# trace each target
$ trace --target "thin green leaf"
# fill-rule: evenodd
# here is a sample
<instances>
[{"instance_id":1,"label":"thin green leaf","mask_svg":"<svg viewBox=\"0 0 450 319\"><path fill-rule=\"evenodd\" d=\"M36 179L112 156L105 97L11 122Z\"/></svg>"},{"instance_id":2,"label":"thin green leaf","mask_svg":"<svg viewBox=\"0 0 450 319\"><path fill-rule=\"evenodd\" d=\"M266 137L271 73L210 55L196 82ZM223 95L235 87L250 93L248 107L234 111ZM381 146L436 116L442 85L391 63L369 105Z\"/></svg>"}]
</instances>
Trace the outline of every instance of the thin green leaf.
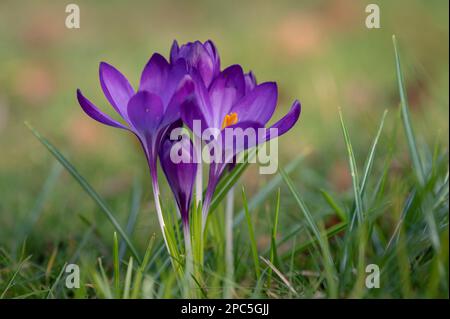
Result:
<instances>
[{"instance_id":1,"label":"thin green leaf","mask_svg":"<svg viewBox=\"0 0 450 319\"><path fill-rule=\"evenodd\" d=\"M291 180L284 170L280 166L280 173L288 187L290 191L298 205L309 226L319 245L321 248L325 259L326 257L326 262L330 264L330 265L334 265L333 259L331 255L327 249L326 249L324 240L323 236L320 232L309 210L295 188Z\"/></svg>"},{"instance_id":2,"label":"thin green leaf","mask_svg":"<svg viewBox=\"0 0 450 319\"><path fill-rule=\"evenodd\" d=\"M343 209L339 206L331 196L329 193L322 189L320 191L325 200L333 211L338 215L341 220L345 221L348 219L347 215Z\"/></svg>"},{"instance_id":3,"label":"thin green leaf","mask_svg":"<svg viewBox=\"0 0 450 319\"><path fill-rule=\"evenodd\" d=\"M383 113L381 121L376 135L373 142L367 159L365 164L364 169L363 175L361 180L360 191L361 197L363 197L367 184L368 179L373 166L376 151L379 141L384 125L385 119L388 112L386 109Z\"/></svg>"},{"instance_id":4,"label":"thin green leaf","mask_svg":"<svg viewBox=\"0 0 450 319\"><path fill-rule=\"evenodd\" d=\"M115 293L117 297L120 296L120 274L119 253L119 245L118 241L117 234L115 231L114 234L113 255L114 273L114 283Z\"/></svg>"},{"instance_id":5,"label":"thin green leaf","mask_svg":"<svg viewBox=\"0 0 450 319\"><path fill-rule=\"evenodd\" d=\"M276 189L283 180L280 174L276 174L264 187L259 190L257 194L256 193L248 203L248 207L249 211L253 211ZM306 155L302 154L288 164L285 169L286 173L289 174L294 171L303 160ZM234 227L237 227L242 221L245 217L245 212L243 208L237 215L234 222Z\"/></svg>"},{"instance_id":6,"label":"thin green leaf","mask_svg":"<svg viewBox=\"0 0 450 319\"><path fill-rule=\"evenodd\" d=\"M280 201L280 189L278 189L277 196L275 212L275 214L272 231L271 237L270 256L270 262L275 265L279 265L278 259L277 246L277 240L276 240L278 224L279 213ZM272 273L272 269L270 269L268 273L268 278L267 282L269 287L271 286Z\"/></svg>"},{"instance_id":7,"label":"thin green leaf","mask_svg":"<svg viewBox=\"0 0 450 319\"><path fill-rule=\"evenodd\" d=\"M47 295L47 299L54 297L53 292L56 288L58 284L59 283L67 265L67 263L65 263L61 269L61 270L52 286L49 290Z\"/></svg>"},{"instance_id":8,"label":"thin green leaf","mask_svg":"<svg viewBox=\"0 0 450 319\"><path fill-rule=\"evenodd\" d=\"M124 286L123 299L129 299L131 288L132 273L133 267L133 258L130 256L126 274Z\"/></svg>"},{"instance_id":9,"label":"thin green leaf","mask_svg":"<svg viewBox=\"0 0 450 319\"><path fill-rule=\"evenodd\" d=\"M69 161L65 157L45 138L35 129L28 123L26 121L25 124L31 131L35 136L66 169L77 181L90 197L95 201L112 224L116 230L125 241L130 249L130 250L133 255L138 261L140 264L141 259L136 249L132 243L130 239L115 218L113 214L105 202L101 197L91 186Z\"/></svg>"},{"instance_id":10,"label":"thin green leaf","mask_svg":"<svg viewBox=\"0 0 450 319\"><path fill-rule=\"evenodd\" d=\"M237 164L234 169L221 180L218 185L210 206L209 213L213 212L221 202L228 192L236 183L245 170L249 165L251 160L256 154L257 149L251 149L247 154L243 163Z\"/></svg>"},{"instance_id":11,"label":"thin green leaf","mask_svg":"<svg viewBox=\"0 0 450 319\"><path fill-rule=\"evenodd\" d=\"M261 256L260 255L261 260L263 260L269 267L271 269L275 272L282 281L289 289L294 295L298 295L297 291L294 289L292 285L286 277L286 276L283 275L280 270L275 267L270 261Z\"/></svg>"},{"instance_id":12,"label":"thin green leaf","mask_svg":"<svg viewBox=\"0 0 450 319\"><path fill-rule=\"evenodd\" d=\"M132 298L135 299L139 297L139 294L143 276L150 259L151 253L154 245L155 239L155 234L153 234L150 239L141 265L140 266L135 277L132 293Z\"/></svg>"},{"instance_id":13,"label":"thin green leaf","mask_svg":"<svg viewBox=\"0 0 450 319\"><path fill-rule=\"evenodd\" d=\"M409 108L404 84L404 80L402 71L400 58L397 41L394 34L392 38L395 54L396 66L396 70L401 106L401 112L403 124L413 165L415 173L420 185L424 185L425 181L425 176L420 156L417 148L417 144L410 117Z\"/></svg>"},{"instance_id":14,"label":"thin green leaf","mask_svg":"<svg viewBox=\"0 0 450 319\"><path fill-rule=\"evenodd\" d=\"M8 282L1 295L0 294L0 299L3 299L8 291L14 283L16 277L20 272L25 264L31 257L31 255L21 261L16 270L11 278Z\"/></svg>"},{"instance_id":15,"label":"thin green leaf","mask_svg":"<svg viewBox=\"0 0 450 319\"><path fill-rule=\"evenodd\" d=\"M244 187L242 187L242 193L243 205L247 222L250 240L253 259L255 269L256 279L259 280L261 274L260 267L256 242L254 231L249 211L248 210L247 200L246 197Z\"/></svg>"},{"instance_id":16,"label":"thin green leaf","mask_svg":"<svg viewBox=\"0 0 450 319\"><path fill-rule=\"evenodd\" d=\"M359 179L357 167L353 149L347 129L344 122L341 110L339 108L339 114L341 126L345 141L348 154L349 165L352 178L353 191L354 193L356 208L356 216L360 224L364 220L363 205L361 195Z\"/></svg>"},{"instance_id":17,"label":"thin green leaf","mask_svg":"<svg viewBox=\"0 0 450 319\"><path fill-rule=\"evenodd\" d=\"M130 212L125 230L127 235L130 236L133 232L139 214L140 208L140 204L142 196L143 191L142 190L142 185L139 179L135 178L133 183L131 205ZM120 260L122 260L126 251L126 244L122 238L120 244L119 254Z\"/></svg>"}]
</instances>

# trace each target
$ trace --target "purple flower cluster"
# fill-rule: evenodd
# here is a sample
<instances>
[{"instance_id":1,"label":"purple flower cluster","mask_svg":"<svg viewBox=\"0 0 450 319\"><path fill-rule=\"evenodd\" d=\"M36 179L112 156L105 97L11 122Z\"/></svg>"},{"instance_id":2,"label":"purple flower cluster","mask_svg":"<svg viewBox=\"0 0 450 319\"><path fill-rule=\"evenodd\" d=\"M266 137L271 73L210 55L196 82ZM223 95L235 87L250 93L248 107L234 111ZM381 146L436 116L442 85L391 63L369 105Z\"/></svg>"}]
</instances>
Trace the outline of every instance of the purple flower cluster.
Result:
<instances>
[{"instance_id":1,"label":"purple flower cluster","mask_svg":"<svg viewBox=\"0 0 450 319\"><path fill-rule=\"evenodd\" d=\"M184 125L193 131L194 121L200 121L202 129L217 129L222 136L226 128L256 129L265 128L275 110L277 102L277 85L273 82L257 83L253 73L244 73L241 66L236 64L221 70L219 53L212 41L187 43L181 46L174 40L170 53L170 62L158 53L153 54L142 73L138 90L134 89L125 77L114 67L104 62L100 64L100 84L107 99L123 120L119 122L101 111L77 89L77 100L87 115L104 124L127 130L135 134L139 140L145 153L149 166L158 218L164 235L164 222L159 201L160 194L157 173L157 162L158 158L175 198L185 227L189 222L189 214L196 175L202 169L196 161L192 160L194 156L193 145L189 139L171 140L169 136L171 131ZM269 128L277 130L267 130L267 134L257 139L256 143L239 148L226 155L234 159L238 152L281 135L291 129L300 116L300 103L296 100L287 114ZM218 183L227 166L232 168L229 160L210 164L208 184L203 202L204 221L206 218L211 200ZM181 156L187 159L175 164L171 157L172 146L177 143L181 143ZM215 143L214 139L205 143Z\"/></svg>"}]
</instances>

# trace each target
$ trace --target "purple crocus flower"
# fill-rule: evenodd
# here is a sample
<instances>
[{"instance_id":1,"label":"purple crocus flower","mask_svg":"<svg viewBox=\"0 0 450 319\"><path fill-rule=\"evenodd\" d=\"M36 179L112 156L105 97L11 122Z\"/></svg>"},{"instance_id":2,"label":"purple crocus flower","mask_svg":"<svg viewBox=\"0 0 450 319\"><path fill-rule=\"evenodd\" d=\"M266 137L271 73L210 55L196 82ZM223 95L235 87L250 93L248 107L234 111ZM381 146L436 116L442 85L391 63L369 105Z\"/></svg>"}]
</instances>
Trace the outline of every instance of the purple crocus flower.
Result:
<instances>
[{"instance_id":1,"label":"purple crocus flower","mask_svg":"<svg viewBox=\"0 0 450 319\"><path fill-rule=\"evenodd\" d=\"M182 59L186 61L190 73L202 80L205 86L209 87L215 77L219 76L220 70L220 58L214 43L210 40L203 43L199 41L189 42L179 47L177 41L174 41L170 52L170 59L171 63L176 63L177 60Z\"/></svg>"},{"instance_id":2,"label":"purple crocus flower","mask_svg":"<svg viewBox=\"0 0 450 319\"><path fill-rule=\"evenodd\" d=\"M198 165L194 158L195 155L191 141L188 136L184 136L178 141L173 141L168 138L162 143L159 153L161 166L176 200L180 213L184 227L188 227L189 223L189 213L194 183Z\"/></svg>"},{"instance_id":3,"label":"purple crocus flower","mask_svg":"<svg viewBox=\"0 0 450 319\"><path fill-rule=\"evenodd\" d=\"M190 54L180 54L181 50L175 42L171 55L172 63L176 61L177 57L183 58L190 67L190 72L195 84L195 97L187 99L181 108L181 116L185 124L196 134L203 134L194 130L194 120L200 121L202 129L215 129L220 131L220 140L225 141L225 128L245 130L249 128L255 132L260 128L265 128L276 108L278 92L276 82L266 82L258 85L252 72L245 75L240 65L231 65L219 73L216 68L220 66L217 51L211 41L207 41L209 47L215 50L209 50L200 43L190 43L181 47ZM300 116L301 105L296 99L287 114L277 122L271 126L265 135L257 138L256 143L245 143L239 147L235 145L223 145L222 150L232 146L232 152L227 155L224 162L224 154L222 154L220 163L216 162L211 164L208 184L203 205L203 223L205 224L210 203L216 187L225 168L239 152L263 142L282 135L291 129ZM202 61L201 68L197 68L198 61ZM209 143L215 143L213 138Z\"/></svg>"},{"instance_id":4,"label":"purple crocus flower","mask_svg":"<svg viewBox=\"0 0 450 319\"><path fill-rule=\"evenodd\" d=\"M99 71L101 87L107 99L126 124L116 120L104 113L82 94L78 88L77 93L77 98L83 110L92 118L104 124L130 131L137 136L144 150L148 163L152 180L154 198L159 222L165 239L164 224L159 199L159 188L157 178L157 157L163 138L173 123L180 118L180 104L194 89L193 83L186 74L187 70L185 60L180 58L174 63L168 63L164 57L156 53L150 59L143 70L140 81L139 90L136 92L125 77L114 67L104 62L101 63Z\"/></svg>"}]
</instances>

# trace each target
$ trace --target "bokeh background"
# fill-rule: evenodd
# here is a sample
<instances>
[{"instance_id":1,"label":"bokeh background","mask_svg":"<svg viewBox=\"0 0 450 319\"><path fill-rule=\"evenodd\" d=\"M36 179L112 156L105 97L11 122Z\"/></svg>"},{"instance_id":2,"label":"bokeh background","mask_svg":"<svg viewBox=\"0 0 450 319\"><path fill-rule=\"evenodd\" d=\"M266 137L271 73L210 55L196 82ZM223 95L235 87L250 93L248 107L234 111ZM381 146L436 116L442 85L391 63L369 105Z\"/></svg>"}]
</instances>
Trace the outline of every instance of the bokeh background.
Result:
<instances>
[{"instance_id":1,"label":"bokeh background","mask_svg":"<svg viewBox=\"0 0 450 319\"><path fill-rule=\"evenodd\" d=\"M88 221L98 225L96 237L90 240L90 248L96 253L104 249L103 238L111 238L112 228L72 177L55 167L55 161L23 124L27 120L62 151L114 209L119 220L125 223L129 209L132 185L137 180L143 185L144 199L134 237L142 246L152 231L159 232L152 206L150 186L145 159L134 137L122 131L98 124L83 113L76 101L75 92L78 87L99 106L110 114L115 114L102 94L98 79L99 61L107 61L123 72L136 87L141 70L153 52L158 51L167 57L171 43L212 39L219 49L223 66L239 62L246 70L253 70L259 81L277 81L279 89L279 106L275 119L281 116L297 97L303 104L303 112L298 125L280 141L280 164L285 165L302 154L307 154L305 162L292 176L296 184L310 199L322 187L342 196L351 196L351 182L344 143L339 126L338 107L342 108L356 151L358 162L362 165L383 111L388 108L391 119L397 117L399 100L391 35L395 33L399 41L412 115L418 138L432 145L438 142L448 147L449 80L449 2L442 0L357 1L351 0L321 1L98 1L76 0L81 10L81 28L69 30L65 26L67 1L17 1L1 0L0 9L0 247L15 247L27 236L29 249L45 261L56 247L75 247ZM411 168L403 135L398 135L402 142L396 155L396 164L391 176L401 179L403 172ZM252 167L242 178L250 196L271 177L258 175L256 167ZM367 29L365 7L370 2L376 2L381 8L381 29ZM282 189L280 232L294 214L289 193ZM270 226L261 223L258 245L266 248ZM43 184L53 174L57 176L49 192L42 195ZM267 213L263 207L255 222L259 224ZM165 200L171 200L170 193L164 192Z\"/></svg>"}]
</instances>

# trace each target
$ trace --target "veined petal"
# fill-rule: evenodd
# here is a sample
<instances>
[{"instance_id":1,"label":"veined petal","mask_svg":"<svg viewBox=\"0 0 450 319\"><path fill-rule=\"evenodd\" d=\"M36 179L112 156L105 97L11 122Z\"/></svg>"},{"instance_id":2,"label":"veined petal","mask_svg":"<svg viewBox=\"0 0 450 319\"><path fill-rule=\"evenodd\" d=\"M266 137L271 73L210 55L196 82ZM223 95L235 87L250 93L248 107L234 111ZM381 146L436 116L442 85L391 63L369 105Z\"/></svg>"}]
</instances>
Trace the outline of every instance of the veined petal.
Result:
<instances>
[{"instance_id":1,"label":"veined petal","mask_svg":"<svg viewBox=\"0 0 450 319\"><path fill-rule=\"evenodd\" d=\"M147 91L154 94L159 95L163 93L169 73L170 69L170 65L162 55L154 53L144 68L140 80L139 91Z\"/></svg>"},{"instance_id":2,"label":"veined petal","mask_svg":"<svg viewBox=\"0 0 450 319\"><path fill-rule=\"evenodd\" d=\"M164 106L167 107L176 93L181 93L177 90L180 88L180 83L188 73L187 72L187 68L186 63L184 59L178 59L175 63L171 65L168 78L163 92L160 95Z\"/></svg>"},{"instance_id":3,"label":"veined petal","mask_svg":"<svg viewBox=\"0 0 450 319\"><path fill-rule=\"evenodd\" d=\"M284 134L292 128L295 124L299 118L301 113L301 105L299 101L295 100L287 114L273 125L267 130L265 140L269 140ZM275 129L278 130L271 135L271 129Z\"/></svg>"},{"instance_id":4,"label":"veined petal","mask_svg":"<svg viewBox=\"0 0 450 319\"><path fill-rule=\"evenodd\" d=\"M129 100L134 93L134 89L123 74L118 71L117 69L105 62L101 62L99 69L99 74L101 86L104 93L106 97L110 103L119 114L128 122L127 111L127 105Z\"/></svg>"},{"instance_id":5,"label":"veined petal","mask_svg":"<svg viewBox=\"0 0 450 319\"><path fill-rule=\"evenodd\" d=\"M206 143L209 148L209 153L211 157L210 162L213 162L216 167L214 171L219 171L221 174L226 165L234 162L236 155L245 150L257 145L259 141L264 139L264 135L259 136L259 130L264 128L263 124L253 121L246 121L237 123L222 130L217 138Z\"/></svg>"},{"instance_id":6,"label":"veined petal","mask_svg":"<svg viewBox=\"0 0 450 319\"><path fill-rule=\"evenodd\" d=\"M151 135L155 133L162 119L164 110L161 99L156 95L146 91L140 91L131 98L128 104L128 116L133 127L141 137L147 139L149 134Z\"/></svg>"},{"instance_id":7,"label":"veined petal","mask_svg":"<svg viewBox=\"0 0 450 319\"><path fill-rule=\"evenodd\" d=\"M185 136L179 141L172 141L167 139L163 142L159 152L161 166L178 205L182 218L184 224L188 223L189 219L189 211L196 174L198 164L193 160L194 156L192 144L189 138Z\"/></svg>"},{"instance_id":8,"label":"veined petal","mask_svg":"<svg viewBox=\"0 0 450 319\"><path fill-rule=\"evenodd\" d=\"M239 121L246 121L251 120L256 121L265 125L269 121L273 114L277 103L277 85L273 82L265 82L255 87L252 91L248 93L232 107L230 112L234 112L237 114Z\"/></svg>"},{"instance_id":9,"label":"veined petal","mask_svg":"<svg viewBox=\"0 0 450 319\"><path fill-rule=\"evenodd\" d=\"M218 75L220 72L220 57L218 53L218 51L215 45L211 40L207 40L204 44L204 46L208 52L212 60L213 66L213 79L218 76Z\"/></svg>"},{"instance_id":10,"label":"veined petal","mask_svg":"<svg viewBox=\"0 0 450 319\"><path fill-rule=\"evenodd\" d=\"M224 158L224 162L231 163L233 158L238 154L243 151L259 144L261 138L258 134L258 129L264 129L264 124L254 121L246 120L248 121L241 121L222 130L220 138L223 150L228 153Z\"/></svg>"},{"instance_id":11,"label":"veined petal","mask_svg":"<svg viewBox=\"0 0 450 319\"><path fill-rule=\"evenodd\" d=\"M107 125L128 130L126 126L115 120L108 115L99 110L94 104L85 97L83 95L79 89L77 91L77 99L84 112L92 118L97 121Z\"/></svg>"},{"instance_id":12,"label":"veined petal","mask_svg":"<svg viewBox=\"0 0 450 319\"><path fill-rule=\"evenodd\" d=\"M180 109L181 113L181 118L186 126L188 126L191 131L200 138L204 130L210 127L210 126L205 117L199 104L197 96L188 96L182 104ZM201 127L194 125L195 121L199 121L197 122Z\"/></svg>"},{"instance_id":13,"label":"veined petal","mask_svg":"<svg viewBox=\"0 0 450 319\"><path fill-rule=\"evenodd\" d=\"M216 47L212 40L207 40L206 42L205 40L204 46L212 58L216 68L217 68L218 71L220 71L220 59L217 48Z\"/></svg>"},{"instance_id":14,"label":"veined petal","mask_svg":"<svg viewBox=\"0 0 450 319\"><path fill-rule=\"evenodd\" d=\"M167 108L164 113L163 119L160 125L163 127L172 123L181 118L180 110L181 112L181 106L186 99L190 99L194 98L195 89L195 85L192 79L189 75L185 75L183 79L179 83L178 87L175 92Z\"/></svg>"},{"instance_id":15,"label":"veined petal","mask_svg":"<svg viewBox=\"0 0 450 319\"><path fill-rule=\"evenodd\" d=\"M180 81L187 72L185 59L178 59L174 64L170 65L162 55L155 53L151 58L145 67L142 73L139 90L142 91L147 91L160 97L164 107L167 107Z\"/></svg>"},{"instance_id":16,"label":"veined petal","mask_svg":"<svg viewBox=\"0 0 450 319\"><path fill-rule=\"evenodd\" d=\"M221 72L211 85L209 92L211 106L211 110L213 114L213 126L220 129L224 118L230 111L232 107L238 100L242 98L245 93L245 82L242 68L238 65L232 65Z\"/></svg>"},{"instance_id":17,"label":"veined petal","mask_svg":"<svg viewBox=\"0 0 450 319\"><path fill-rule=\"evenodd\" d=\"M179 53L179 46L177 41L175 40L174 40L171 47L170 52L170 63L172 63L172 64L178 59Z\"/></svg>"},{"instance_id":18,"label":"veined petal","mask_svg":"<svg viewBox=\"0 0 450 319\"><path fill-rule=\"evenodd\" d=\"M256 87L257 83L256 79L253 73L250 70L250 72L244 75L245 79L246 94L247 94L251 91Z\"/></svg>"}]
</instances>

